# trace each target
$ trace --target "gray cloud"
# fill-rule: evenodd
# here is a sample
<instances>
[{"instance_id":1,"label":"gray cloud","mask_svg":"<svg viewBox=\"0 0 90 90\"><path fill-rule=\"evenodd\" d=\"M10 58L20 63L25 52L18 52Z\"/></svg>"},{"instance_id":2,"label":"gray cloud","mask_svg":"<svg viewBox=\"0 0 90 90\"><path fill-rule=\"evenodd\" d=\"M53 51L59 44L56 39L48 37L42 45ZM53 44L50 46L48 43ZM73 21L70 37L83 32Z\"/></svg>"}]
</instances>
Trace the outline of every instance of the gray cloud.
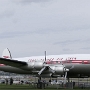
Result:
<instances>
[{"instance_id":1,"label":"gray cloud","mask_svg":"<svg viewBox=\"0 0 90 90\"><path fill-rule=\"evenodd\" d=\"M60 44L65 45L75 43L81 42L81 40L68 40L60 42L55 42L54 45L56 45Z\"/></svg>"},{"instance_id":2,"label":"gray cloud","mask_svg":"<svg viewBox=\"0 0 90 90\"><path fill-rule=\"evenodd\" d=\"M21 2L26 3L37 2L46 2L50 0L21 0Z\"/></svg>"},{"instance_id":3,"label":"gray cloud","mask_svg":"<svg viewBox=\"0 0 90 90\"><path fill-rule=\"evenodd\" d=\"M52 0L14 0L14 2L24 4L37 3L43 3L51 1Z\"/></svg>"},{"instance_id":4,"label":"gray cloud","mask_svg":"<svg viewBox=\"0 0 90 90\"><path fill-rule=\"evenodd\" d=\"M64 48L63 51L67 52L72 51L70 49Z\"/></svg>"},{"instance_id":5,"label":"gray cloud","mask_svg":"<svg viewBox=\"0 0 90 90\"><path fill-rule=\"evenodd\" d=\"M0 33L0 39L12 38L16 37L20 36L19 37L27 33L25 32L3 32L5 33Z\"/></svg>"},{"instance_id":6,"label":"gray cloud","mask_svg":"<svg viewBox=\"0 0 90 90\"><path fill-rule=\"evenodd\" d=\"M63 46L71 44L84 43L90 43L90 38L88 39L84 39L72 40L68 40L59 42L55 42L54 45L63 45ZM83 47L83 49L84 49L84 48Z\"/></svg>"},{"instance_id":7,"label":"gray cloud","mask_svg":"<svg viewBox=\"0 0 90 90\"><path fill-rule=\"evenodd\" d=\"M85 47L83 48L80 49L89 50L90 48L90 47Z\"/></svg>"},{"instance_id":8,"label":"gray cloud","mask_svg":"<svg viewBox=\"0 0 90 90\"><path fill-rule=\"evenodd\" d=\"M89 12L90 4L90 0L78 0L80 1L74 0L64 0L66 1L60 0L12 0L14 1L10 0L3 1L5 0L0 0L0 43L0 53L2 53L3 49L7 47L10 48L11 51L13 56L15 57L19 57L19 56L23 57L24 56L39 55L43 55L43 53L46 49L48 54L52 54L79 53L90 53L90 49L88 49L90 44L90 10Z\"/></svg>"},{"instance_id":9,"label":"gray cloud","mask_svg":"<svg viewBox=\"0 0 90 90\"><path fill-rule=\"evenodd\" d=\"M4 18L9 18L13 16L14 16L14 12L13 11L5 10L4 12L0 13L0 17L1 19Z\"/></svg>"}]
</instances>

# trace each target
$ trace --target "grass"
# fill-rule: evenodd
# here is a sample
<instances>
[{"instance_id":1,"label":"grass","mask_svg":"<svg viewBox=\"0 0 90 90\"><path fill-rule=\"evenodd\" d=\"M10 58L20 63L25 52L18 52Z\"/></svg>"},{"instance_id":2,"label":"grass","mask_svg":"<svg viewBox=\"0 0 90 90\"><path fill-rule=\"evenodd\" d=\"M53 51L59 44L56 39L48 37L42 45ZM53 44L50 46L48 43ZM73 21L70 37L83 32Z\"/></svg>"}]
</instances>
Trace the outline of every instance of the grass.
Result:
<instances>
[{"instance_id":1,"label":"grass","mask_svg":"<svg viewBox=\"0 0 90 90\"><path fill-rule=\"evenodd\" d=\"M10 85L0 84L0 90L41 90L41 89L37 89L37 88L31 85ZM58 89L56 86L54 87L46 87L46 89L44 90L54 90ZM67 90L67 89L59 89L62 90ZM81 89L75 89L78 90L83 90ZM68 90L72 90L73 89L69 89ZM83 89L86 90L87 90L87 89ZM42 90L43 90L44 89L42 89ZM88 90L89 90L90 89L88 89Z\"/></svg>"},{"instance_id":2,"label":"grass","mask_svg":"<svg viewBox=\"0 0 90 90\"><path fill-rule=\"evenodd\" d=\"M0 90L29 90L30 88L34 88L28 85L7 85L3 84L1 85L0 86Z\"/></svg>"}]
</instances>

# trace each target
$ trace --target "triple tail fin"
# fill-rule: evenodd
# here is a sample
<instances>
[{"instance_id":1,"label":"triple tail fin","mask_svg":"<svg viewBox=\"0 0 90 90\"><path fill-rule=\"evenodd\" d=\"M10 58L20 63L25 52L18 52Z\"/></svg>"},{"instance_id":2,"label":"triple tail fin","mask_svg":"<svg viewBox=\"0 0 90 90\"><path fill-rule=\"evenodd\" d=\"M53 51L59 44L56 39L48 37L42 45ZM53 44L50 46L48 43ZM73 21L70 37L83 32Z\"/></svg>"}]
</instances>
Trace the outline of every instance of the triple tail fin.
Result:
<instances>
[{"instance_id":1,"label":"triple tail fin","mask_svg":"<svg viewBox=\"0 0 90 90\"><path fill-rule=\"evenodd\" d=\"M4 50L2 54L2 58L11 59L12 59L11 53L9 49L8 48L4 49Z\"/></svg>"}]
</instances>

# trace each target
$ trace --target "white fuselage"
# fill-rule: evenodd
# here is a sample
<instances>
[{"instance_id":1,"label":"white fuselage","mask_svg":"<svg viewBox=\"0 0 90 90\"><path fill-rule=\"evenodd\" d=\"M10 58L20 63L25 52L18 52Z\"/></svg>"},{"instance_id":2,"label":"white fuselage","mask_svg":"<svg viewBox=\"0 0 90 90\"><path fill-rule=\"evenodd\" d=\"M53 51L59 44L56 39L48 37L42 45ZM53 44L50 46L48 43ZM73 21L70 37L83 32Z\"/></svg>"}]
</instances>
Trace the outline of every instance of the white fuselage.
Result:
<instances>
[{"instance_id":1,"label":"white fuselage","mask_svg":"<svg viewBox=\"0 0 90 90\"><path fill-rule=\"evenodd\" d=\"M45 60L45 56L35 56L20 58L13 58L14 60L23 61L29 63L35 62L38 61L36 62L40 61L44 62L44 61L48 64L54 64L52 65L61 64L63 63L66 67L70 69L70 68L75 67L69 72L71 73L75 71L75 73L80 73L78 72L84 73L85 72L86 74L89 73L90 75L90 54L68 54L64 55L50 55L46 56L46 62ZM32 72L28 70L24 70L19 68L9 66L1 64L0 69L0 70L8 72L18 73L23 74L32 74ZM87 71L85 71L82 70L84 69Z\"/></svg>"},{"instance_id":2,"label":"white fuselage","mask_svg":"<svg viewBox=\"0 0 90 90\"><path fill-rule=\"evenodd\" d=\"M50 55L46 56L46 61L60 61L73 60L90 60L90 54L67 54L63 55ZM17 58L13 58L13 59L21 61L29 62L40 61L45 61L45 56L31 56L31 57Z\"/></svg>"}]
</instances>

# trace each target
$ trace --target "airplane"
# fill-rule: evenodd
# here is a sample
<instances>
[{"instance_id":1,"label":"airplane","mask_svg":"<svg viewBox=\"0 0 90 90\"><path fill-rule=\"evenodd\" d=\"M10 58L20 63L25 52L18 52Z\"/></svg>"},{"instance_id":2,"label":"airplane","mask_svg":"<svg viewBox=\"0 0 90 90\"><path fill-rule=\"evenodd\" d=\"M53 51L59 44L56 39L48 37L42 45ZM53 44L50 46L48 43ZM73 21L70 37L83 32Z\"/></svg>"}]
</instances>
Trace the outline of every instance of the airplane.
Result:
<instances>
[{"instance_id":1,"label":"airplane","mask_svg":"<svg viewBox=\"0 0 90 90\"><path fill-rule=\"evenodd\" d=\"M60 77L64 76L66 78L64 79L69 78L75 78L80 77L78 78L86 77L90 77L90 54L72 54L56 55L47 55L47 57L45 53L45 56L33 56L29 57L17 58L12 58L10 50L7 47L3 52L2 57L0 57L0 70L3 71L8 72L21 74L25 74L34 75L38 77Z\"/></svg>"}]
</instances>

